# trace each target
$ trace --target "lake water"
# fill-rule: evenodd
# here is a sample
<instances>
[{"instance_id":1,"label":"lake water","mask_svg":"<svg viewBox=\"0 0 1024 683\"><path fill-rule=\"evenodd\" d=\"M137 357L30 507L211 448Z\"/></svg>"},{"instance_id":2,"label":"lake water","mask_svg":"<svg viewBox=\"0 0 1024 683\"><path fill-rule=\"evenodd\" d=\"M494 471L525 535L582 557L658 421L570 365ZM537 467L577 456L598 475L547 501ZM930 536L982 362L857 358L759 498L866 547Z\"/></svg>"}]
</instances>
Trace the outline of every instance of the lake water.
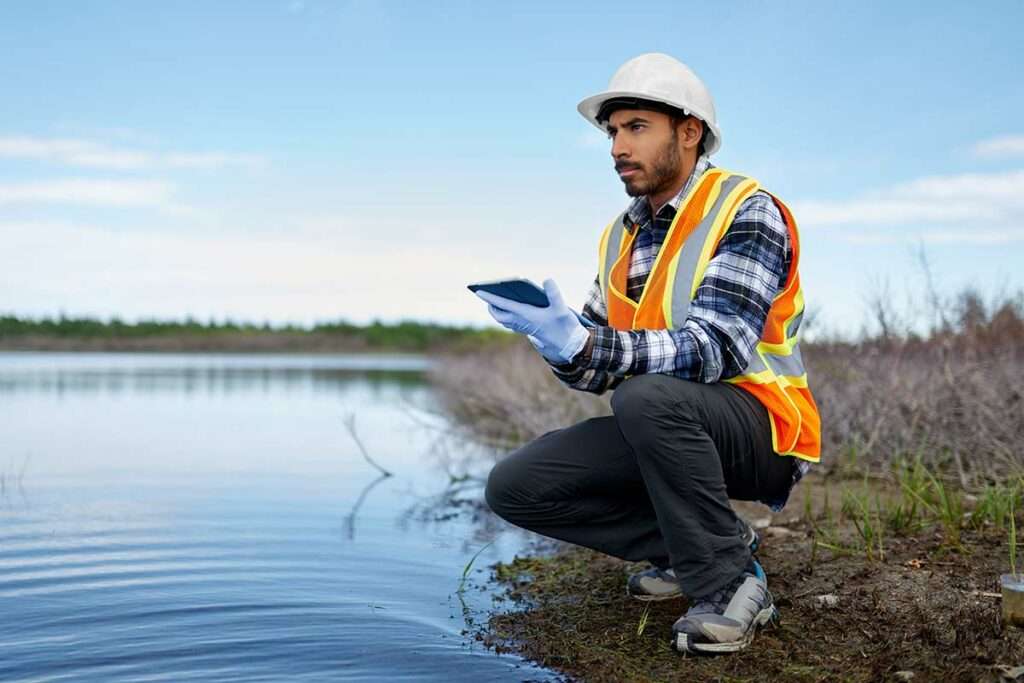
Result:
<instances>
[{"instance_id":1,"label":"lake water","mask_svg":"<svg viewBox=\"0 0 1024 683\"><path fill-rule=\"evenodd\" d=\"M481 485L451 484L448 472L485 475L492 459L444 435L445 422L430 413L435 397L423 378L424 358L396 356L0 353L0 681L511 681L556 679L514 656L494 654L462 632L485 619L493 597L485 585L487 565L522 552L530 537L472 504L482 498ZM394 474L382 479L346 427L346 416L354 416L355 433L369 457ZM457 592L464 567L484 545L463 592Z\"/></svg>"}]
</instances>

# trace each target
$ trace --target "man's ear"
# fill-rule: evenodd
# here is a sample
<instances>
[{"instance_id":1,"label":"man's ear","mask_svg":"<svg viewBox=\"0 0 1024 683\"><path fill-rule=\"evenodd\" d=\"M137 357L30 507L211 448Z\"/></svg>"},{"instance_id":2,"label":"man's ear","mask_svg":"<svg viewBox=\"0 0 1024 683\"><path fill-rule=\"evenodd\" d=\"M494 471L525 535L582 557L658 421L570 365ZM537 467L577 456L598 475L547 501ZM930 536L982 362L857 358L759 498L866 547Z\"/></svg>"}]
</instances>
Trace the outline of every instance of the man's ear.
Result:
<instances>
[{"instance_id":1,"label":"man's ear","mask_svg":"<svg viewBox=\"0 0 1024 683\"><path fill-rule=\"evenodd\" d=\"M679 136L683 143L684 148L688 149L698 147L702 136L704 123L695 117L689 116L684 118L680 125Z\"/></svg>"}]
</instances>

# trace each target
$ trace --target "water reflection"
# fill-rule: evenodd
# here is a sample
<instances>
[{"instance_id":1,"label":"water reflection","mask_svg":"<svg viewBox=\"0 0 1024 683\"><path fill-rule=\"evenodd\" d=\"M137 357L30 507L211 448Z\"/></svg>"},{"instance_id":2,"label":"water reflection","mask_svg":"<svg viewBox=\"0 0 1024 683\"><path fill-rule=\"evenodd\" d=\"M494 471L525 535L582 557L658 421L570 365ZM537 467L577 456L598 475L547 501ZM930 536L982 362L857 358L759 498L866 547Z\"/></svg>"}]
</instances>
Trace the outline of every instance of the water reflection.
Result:
<instances>
[{"instance_id":1,"label":"water reflection","mask_svg":"<svg viewBox=\"0 0 1024 683\"><path fill-rule=\"evenodd\" d=\"M429 358L401 355L347 356L217 355L159 354L71 354L15 353L0 353L0 393L11 394L26 392L62 395L66 393L163 393L216 395L256 391L265 393L332 392L341 384L355 383L378 390L383 386L413 386L423 383L423 374L430 365Z\"/></svg>"},{"instance_id":2,"label":"water reflection","mask_svg":"<svg viewBox=\"0 0 1024 683\"><path fill-rule=\"evenodd\" d=\"M389 478L389 474L382 474L365 487L360 492L351 510L344 518L344 527L346 538L353 540L355 539L356 523L358 511L369 494L379 483Z\"/></svg>"},{"instance_id":3,"label":"water reflection","mask_svg":"<svg viewBox=\"0 0 1024 683\"><path fill-rule=\"evenodd\" d=\"M473 557L476 569L510 557L523 548L524 535L488 513L480 504L483 480L494 454L469 448L429 409L437 401L423 379L427 360L294 356L168 356L147 354L0 354L0 433L4 438L0 515L0 594L5 610L0 625L0 680L136 681L141 680L545 680L549 675L509 655L495 656L464 633L491 608L487 591L457 590L465 568ZM358 444L345 429L345 415L358 415ZM382 477L365 455L395 476Z\"/></svg>"}]
</instances>

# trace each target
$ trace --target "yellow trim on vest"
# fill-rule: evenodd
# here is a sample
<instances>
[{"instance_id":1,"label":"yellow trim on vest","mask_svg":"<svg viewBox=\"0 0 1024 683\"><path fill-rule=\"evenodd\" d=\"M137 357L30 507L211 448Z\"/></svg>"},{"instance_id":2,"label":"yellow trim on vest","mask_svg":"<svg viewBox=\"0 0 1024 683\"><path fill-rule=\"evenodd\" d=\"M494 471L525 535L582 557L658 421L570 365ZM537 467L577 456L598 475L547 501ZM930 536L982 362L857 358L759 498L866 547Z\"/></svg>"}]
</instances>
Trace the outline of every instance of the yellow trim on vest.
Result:
<instances>
[{"instance_id":1,"label":"yellow trim on vest","mask_svg":"<svg viewBox=\"0 0 1024 683\"><path fill-rule=\"evenodd\" d=\"M663 245L667 242L675 230L683 214L682 210L677 212L663 240ZM664 253L664 249L659 248L658 253L656 254L654 262L648 274L648 278L655 273ZM642 305L647 295L649 289L645 284L641 291L641 295L634 313L634 318L630 326L635 325L635 319L636 313ZM680 206L684 206L682 203Z\"/></svg>"},{"instance_id":2,"label":"yellow trim on vest","mask_svg":"<svg viewBox=\"0 0 1024 683\"><path fill-rule=\"evenodd\" d=\"M748 381L755 384L764 384L774 382L779 376L774 374L770 368L763 371L756 373L741 374L722 380L731 383L738 383L744 381Z\"/></svg>"},{"instance_id":3,"label":"yellow trim on vest","mask_svg":"<svg viewBox=\"0 0 1024 683\"><path fill-rule=\"evenodd\" d=\"M793 432L792 442L784 449L776 447L774 450L778 453L785 452L789 452L797 446L802 426L802 414L797 406L793 402L785 391L784 391L786 384L782 384L783 391L780 393L789 403L797 417L797 425ZM780 383L785 382L784 378L780 378ZM772 444L777 446L777 443L774 439Z\"/></svg>"},{"instance_id":4,"label":"yellow trim on vest","mask_svg":"<svg viewBox=\"0 0 1024 683\"><path fill-rule=\"evenodd\" d=\"M794 385L789 380L789 376L775 375L769 365L769 369L755 375L760 379L765 375L770 375L769 382L761 381L756 383L763 384L772 382L777 383L782 390L779 394L785 399L790 406L797 419L797 423L793 433L792 441L784 448L780 445L773 419L769 419L772 426L772 438L773 450L780 454L792 452L799 440L802 424L802 414L785 391L785 387ZM751 381L751 376L745 375L739 375L740 381ZM755 347L755 352L759 354L763 363L767 365L760 350ZM805 375L801 375L805 380Z\"/></svg>"},{"instance_id":5,"label":"yellow trim on vest","mask_svg":"<svg viewBox=\"0 0 1024 683\"><path fill-rule=\"evenodd\" d=\"M673 296L671 289L671 285L675 280L679 260L683 251L679 248L674 255L667 268L667 279L665 296L662 299L662 313L665 320L667 329L675 329L675 323L672 316Z\"/></svg>"},{"instance_id":6,"label":"yellow trim on vest","mask_svg":"<svg viewBox=\"0 0 1024 683\"><path fill-rule=\"evenodd\" d=\"M706 176L713 173L720 173L720 169L714 168L708 168L693 184L680 204L662 244L668 243L675 231L685 211L683 209L687 207L693 195L702 183ZM723 176L717 178L709 194L705 207L713 204L713 200L719 191ZM659 249L649 273L655 273L665 251L664 249ZM634 324L636 312L640 309L649 290L645 284L634 315Z\"/></svg>"},{"instance_id":7,"label":"yellow trim on vest","mask_svg":"<svg viewBox=\"0 0 1024 683\"><path fill-rule=\"evenodd\" d=\"M788 328L793 320L804 311L804 297L802 288L800 288L794 298L794 311L792 315L784 321L782 328L783 334L788 336ZM780 292L779 297L783 294ZM772 304L775 300L774 298Z\"/></svg>"},{"instance_id":8,"label":"yellow trim on vest","mask_svg":"<svg viewBox=\"0 0 1024 683\"><path fill-rule=\"evenodd\" d=\"M694 298L700 283L703 279L708 264L723 234L731 224L743 200L758 190L761 185L755 180L746 176L746 179L734 188L732 192L726 199L723 206L726 210L722 211L717 215L705 241L695 269L690 291L690 300ZM738 174L727 171L725 178Z\"/></svg>"},{"instance_id":9,"label":"yellow trim on vest","mask_svg":"<svg viewBox=\"0 0 1024 683\"><path fill-rule=\"evenodd\" d=\"M619 246L619 253L609 270L609 276L613 273L623 259L631 257L631 250L628 249L624 250L623 246L628 238L631 243L635 236L627 231L623 231L623 237ZM632 306L634 310L634 319L639 306L639 302L633 302L625 293L618 290L615 286L612 280L608 285L609 290L620 297L622 300ZM627 274L628 272L628 263L627 265Z\"/></svg>"},{"instance_id":10,"label":"yellow trim on vest","mask_svg":"<svg viewBox=\"0 0 1024 683\"><path fill-rule=\"evenodd\" d=\"M785 453L781 453L780 455L795 457L814 463L820 463L820 458L816 458L808 454L799 452L794 449Z\"/></svg>"},{"instance_id":11,"label":"yellow trim on vest","mask_svg":"<svg viewBox=\"0 0 1024 683\"><path fill-rule=\"evenodd\" d=\"M778 344L771 343L762 341L758 342L758 346L765 350L777 355L791 355L793 346L795 346L798 342L798 336L787 337L785 342Z\"/></svg>"},{"instance_id":12,"label":"yellow trim on vest","mask_svg":"<svg viewBox=\"0 0 1024 683\"><path fill-rule=\"evenodd\" d=\"M607 287L604 270L606 249L611 232L618 219L617 218L607 225L603 232L599 241L599 251L598 258L599 268L598 272L602 298L604 298Z\"/></svg>"},{"instance_id":13,"label":"yellow trim on vest","mask_svg":"<svg viewBox=\"0 0 1024 683\"><path fill-rule=\"evenodd\" d=\"M785 377L790 385L800 388L808 388L807 376L805 372L803 375L797 376L781 376Z\"/></svg>"},{"instance_id":14,"label":"yellow trim on vest","mask_svg":"<svg viewBox=\"0 0 1024 683\"><path fill-rule=\"evenodd\" d=\"M719 215L713 218L713 223L702 245L702 249L701 254L698 259L689 291L689 298L691 302L696 295L696 291L702 278L702 273L706 266L706 257L709 252L709 241L708 237L713 234L717 234L717 230L719 223L718 219L722 213L720 210ZM722 190L722 185L729 179L731 174L727 172L723 172L709 193L707 202L704 208L706 210L714 207L715 203L720 197ZM731 193L724 201L726 205L731 197Z\"/></svg>"}]
</instances>

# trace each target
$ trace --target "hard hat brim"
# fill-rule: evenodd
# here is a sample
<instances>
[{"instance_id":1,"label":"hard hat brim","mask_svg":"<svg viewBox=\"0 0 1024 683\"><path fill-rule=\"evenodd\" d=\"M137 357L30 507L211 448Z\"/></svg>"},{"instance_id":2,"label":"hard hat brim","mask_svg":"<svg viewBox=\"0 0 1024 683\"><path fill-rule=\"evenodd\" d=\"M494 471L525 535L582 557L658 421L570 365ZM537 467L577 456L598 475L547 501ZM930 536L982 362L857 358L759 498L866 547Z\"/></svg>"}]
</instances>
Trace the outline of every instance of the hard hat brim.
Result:
<instances>
[{"instance_id":1,"label":"hard hat brim","mask_svg":"<svg viewBox=\"0 0 1024 683\"><path fill-rule=\"evenodd\" d=\"M634 98L659 102L683 111L700 119L709 129L707 144L704 154L709 156L719 149L721 145L721 133L717 126L709 121L706 114L687 107L682 107L669 99L643 92L617 90L619 91L605 91L585 98L578 103L577 109L582 116L598 129L606 133L606 129L598 120L597 116L603 104L610 99L623 98Z\"/></svg>"}]
</instances>

